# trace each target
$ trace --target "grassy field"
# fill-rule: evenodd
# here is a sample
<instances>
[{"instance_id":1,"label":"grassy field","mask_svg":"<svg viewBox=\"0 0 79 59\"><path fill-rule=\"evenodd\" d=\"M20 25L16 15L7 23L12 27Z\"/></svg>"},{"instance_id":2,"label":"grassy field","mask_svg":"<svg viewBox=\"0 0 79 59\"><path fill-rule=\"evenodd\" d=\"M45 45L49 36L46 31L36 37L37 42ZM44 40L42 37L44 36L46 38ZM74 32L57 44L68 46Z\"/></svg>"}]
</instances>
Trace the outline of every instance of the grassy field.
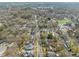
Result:
<instances>
[{"instance_id":1,"label":"grassy field","mask_svg":"<svg viewBox=\"0 0 79 59\"><path fill-rule=\"evenodd\" d=\"M58 24L61 25L63 25L67 23L67 22L71 22L71 20L65 19L60 19L62 20L58 20Z\"/></svg>"}]
</instances>

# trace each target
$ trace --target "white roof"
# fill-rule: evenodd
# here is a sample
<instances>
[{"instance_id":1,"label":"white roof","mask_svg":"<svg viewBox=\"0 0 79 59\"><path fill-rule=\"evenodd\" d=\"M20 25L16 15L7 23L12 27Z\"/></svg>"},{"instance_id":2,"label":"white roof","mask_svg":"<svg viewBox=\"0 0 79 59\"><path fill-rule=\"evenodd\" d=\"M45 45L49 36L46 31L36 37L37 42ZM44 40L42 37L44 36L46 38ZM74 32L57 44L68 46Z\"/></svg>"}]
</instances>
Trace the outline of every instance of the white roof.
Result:
<instances>
[{"instance_id":1,"label":"white roof","mask_svg":"<svg viewBox=\"0 0 79 59\"><path fill-rule=\"evenodd\" d=\"M1 26L4 24L0 23L0 27Z\"/></svg>"},{"instance_id":2,"label":"white roof","mask_svg":"<svg viewBox=\"0 0 79 59\"><path fill-rule=\"evenodd\" d=\"M5 52L7 48L7 44L5 42L1 44L0 45L0 56L2 56L4 52Z\"/></svg>"}]
</instances>

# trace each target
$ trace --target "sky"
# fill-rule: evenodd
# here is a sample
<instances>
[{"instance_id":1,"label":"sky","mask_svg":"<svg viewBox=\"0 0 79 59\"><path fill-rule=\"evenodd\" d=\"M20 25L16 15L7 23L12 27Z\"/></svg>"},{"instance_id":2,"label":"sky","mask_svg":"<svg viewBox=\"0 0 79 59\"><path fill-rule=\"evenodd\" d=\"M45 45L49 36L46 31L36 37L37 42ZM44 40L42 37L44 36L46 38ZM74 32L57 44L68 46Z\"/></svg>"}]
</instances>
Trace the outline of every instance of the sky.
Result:
<instances>
[{"instance_id":1,"label":"sky","mask_svg":"<svg viewBox=\"0 0 79 59\"><path fill-rule=\"evenodd\" d=\"M79 0L0 0L0 2L79 2Z\"/></svg>"}]
</instances>

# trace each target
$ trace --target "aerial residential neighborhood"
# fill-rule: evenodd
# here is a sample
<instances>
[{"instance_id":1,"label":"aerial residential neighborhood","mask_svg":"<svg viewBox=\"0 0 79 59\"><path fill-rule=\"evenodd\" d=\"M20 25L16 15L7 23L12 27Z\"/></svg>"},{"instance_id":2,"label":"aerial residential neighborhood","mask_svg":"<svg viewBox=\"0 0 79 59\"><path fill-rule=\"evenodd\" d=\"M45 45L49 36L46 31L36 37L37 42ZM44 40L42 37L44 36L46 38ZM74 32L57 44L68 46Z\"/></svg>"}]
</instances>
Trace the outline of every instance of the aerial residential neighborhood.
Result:
<instances>
[{"instance_id":1,"label":"aerial residential neighborhood","mask_svg":"<svg viewBox=\"0 0 79 59\"><path fill-rule=\"evenodd\" d=\"M62 2L62 3L49 2L47 3L43 2L39 2L37 3L33 2L27 3L29 2L24 3L18 2L19 3L14 2L13 4L13 2L7 3L9 2L4 3L0 2L0 57L79 57L79 7L79 3L77 3L77 6L75 3L66 3ZM72 6L70 6L70 4L74 5Z\"/></svg>"}]
</instances>

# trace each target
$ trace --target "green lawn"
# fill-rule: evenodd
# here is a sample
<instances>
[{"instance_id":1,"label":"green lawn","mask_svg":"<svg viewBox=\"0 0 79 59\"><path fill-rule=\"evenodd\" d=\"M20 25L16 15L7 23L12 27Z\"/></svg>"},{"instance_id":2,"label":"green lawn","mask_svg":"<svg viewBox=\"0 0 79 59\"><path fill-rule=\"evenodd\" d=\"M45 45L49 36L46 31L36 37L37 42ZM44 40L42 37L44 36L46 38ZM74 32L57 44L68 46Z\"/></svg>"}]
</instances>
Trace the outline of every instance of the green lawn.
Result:
<instances>
[{"instance_id":1,"label":"green lawn","mask_svg":"<svg viewBox=\"0 0 79 59\"><path fill-rule=\"evenodd\" d=\"M58 20L58 24L61 25L63 25L67 23L67 22L71 22L71 20L65 19L61 19L63 20Z\"/></svg>"}]
</instances>

